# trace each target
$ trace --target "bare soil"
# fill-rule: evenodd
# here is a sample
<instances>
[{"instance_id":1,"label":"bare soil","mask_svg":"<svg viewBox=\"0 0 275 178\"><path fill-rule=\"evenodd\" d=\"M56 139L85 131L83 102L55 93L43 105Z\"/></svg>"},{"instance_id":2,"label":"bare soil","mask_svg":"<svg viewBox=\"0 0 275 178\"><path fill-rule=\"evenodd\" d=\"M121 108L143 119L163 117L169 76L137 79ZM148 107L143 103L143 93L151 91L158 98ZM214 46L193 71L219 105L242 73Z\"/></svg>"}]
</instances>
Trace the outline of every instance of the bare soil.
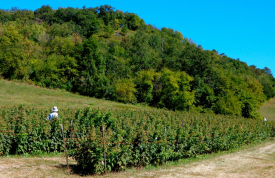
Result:
<instances>
[{"instance_id":1,"label":"bare soil","mask_svg":"<svg viewBox=\"0 0 275 178\"><path fill-rule=\"evenodd\" d=\"M131 177L170 178L176 178L202 177L206 178L210 177L235 178L243 178L248 177L250 178L275 177L275 141L274 139L267 142L257 145L232 153L224 154L203 160L197 160L187 164L172 166L165 166L160 168L156 168L149 171L144 170L129 170L125 172L108 174L101 176L84 176L87 177L110 177L114 178L121 177ZM48 157L26 158L22 157L18 158L2 157L0 160L0 178L27 177L81 177L80 175L72 173L68 174L67 170L65 157ZM69 158L69 163L71 166L76 165L75 161Z\"/></svg>"}]
</instances>

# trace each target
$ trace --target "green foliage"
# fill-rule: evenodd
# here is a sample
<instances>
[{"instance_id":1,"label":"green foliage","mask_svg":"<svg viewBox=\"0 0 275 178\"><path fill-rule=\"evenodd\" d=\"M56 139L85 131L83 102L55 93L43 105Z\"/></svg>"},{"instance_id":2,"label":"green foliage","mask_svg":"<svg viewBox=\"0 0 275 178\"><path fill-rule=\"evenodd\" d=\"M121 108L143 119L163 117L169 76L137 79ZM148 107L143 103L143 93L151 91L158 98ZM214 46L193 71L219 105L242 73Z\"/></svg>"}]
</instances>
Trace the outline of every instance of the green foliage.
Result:
<instances>
[{"instance_id":1,"label":"green foliage","mask_svg":"<svg viewBox=\"0 0 275 178\"><path fill-rule=\"evenodd\" d=\"M77 82L78 84L78 90L82 94L90 96L101 97L105 97L108 93L110 88L109 87L109 79L106 77L105 72L106 63L105 59L101 50L102 48L96 37L92 36L86 41L82 44L79 45L77 51L75 52L81 55L76 57L79 62L80 69L84 69L80 72L79 77Z\"/></svg>"},{"instance_id":2,"label":"green foliage","mask_svg":"<svg viewBox=\"0 0 275 178\"><path fill-rule=\"evenodd\" d=\"M53 37L57 36L58 37L67 37L72 34L72 29L69 28L68 24L64 23L60 25L61 24L54 23L53 26L52 24L48 30L48 34Z\"/></svg>"},{"instance_id":3,"label":"green foliage","mask_svg":"<svg viewBox=\"0 0 275 178\"><path fill-rule=\"evenodd\" d=\"M214 108L215 106L215 112L218 113L223 114L227 114L241 116L242 114L242 102L238 100L238 99L232 92L228 91L225 95L226 96L219 97L217 103L216 101Z\"/></svg>"},{"instance_id":4,"label":"green foliage","mask_svg":"<svg viewBox=\"0 0 275 178\"><path fill-rule=\"evenodd\" d=\"M144 103L153 106L175 110L187 110L191 111L235 115L257 118L261 116L256 111L264 101L275 96L275 81L270 68L259 69L254 66L249 66L245 63L228 57L224 54L220 54L215 50L204 50L201 45L197 45L178 31L164 27L160 29L144 22L139 16L133 13L123 12L108 5L92 8L59 8L55 11L47 4L34 11L24 9L12 8L8 10L0 10L0 78L25 81L49 88L59 88L89 96L133 103ZM122 84L125 79L126 83Z\"/></svg>"},{"instance_id":5,"label":"green foliage","mask_svg":"<svg viewBox=\"0 0 275 178\"><path fill-rule=\"evenodd\" d=\"M152 70L150 71L146 71L142 70L137 73L137 78L136 76L135 81L137 92L137 100L140 102L150 103L152 101L153 97L153 83L154 79L157 74L158 73L154 73L156 72Z\"/></svg>"},{"instance_id":6,"label":"green foliage","mask_svg":"<svg viewBox=\"0 0 275 178\"><path fill-rule=\"evenodd\" d=\"M159 100L158 104L162 107L166 107L170 109L182 110L186 110L191 106L193 105L194 101L194 92L190 91L190 85L189 83L194 79L184 72L174 72L166 68L162 70L157 86L158 85L159 85L156 91Z\"/></svg>"},{"instance_id":7,"label":"green foliage","mask_svg":"<svg viewBox=\"0 0 275 178\"><path fill-rule=\"evenodd\" d=\"M121 29L121 32L124 34L126 34L129 30L125 24Z\"/></svg>"},{"instance_id":8,"label":"green foliage","mask_svg":"<svg viewBox=\"0 0 275 178\"><path fill-rule=\"evenodd\" d=\"M133 13L125 13L125 19L126 17L128 24L127 22L127 27L131 30L136 30L143 26L144 25L145 25L143 20L135 14Z\"/></svg>"},{"instance_id":9,"label":"green foliage","mask_svg":"<svg viewBox=\"0 0 275 178\"><path fill-rule=\"evenodd\" d=\"M109 25L104 28L105 35L103 36L110 38L114 33L114 29Z\"/></svg>"},{"instance_id":10,"label":"green foliage","mask_svg":"<svg viewBox=\"0 0 275 178\"><path fill-rule=\"evenodd\" d=\"M35 18L36 17L44 21L48 24L52 24L53 22L54 14L54 10L48 5L44 5L42 6L40 7L42 8L38 8L38 9L34 11Z\"/></svg>"},{"instance_id":11,"label":"green foliage","mask_svg":"<svg viewBox=\"0 0 275 178\"><path fill-rule=\"evenodd\" d=\"M132 103L136 101L135 95L134 94L136 91L134 81L133 83L132 79L120 79L122 80L118 80L115 85L115 91L117 98L117 100L126 103L130 102Z\"/></svg>"},{"instance_id":12,"label":"green foliage","mask_svg":"<svg viewBox=\"0 0 275 178\"><path fill-rule=\"evenodd\" d=\"M64 150L62 134L60 125L62 124L65 138L65 144L70 156L76 160L79 168L83 169L83 173L92 174L99 174L104 172L103 126L104 128L104 144L106 155L106 163L107 171L119 171L124 170L128 167L136 167L145 166L151 164L158 165L170 161L193 157L206 153L210 153L239 148L240 146L262 141L267 138L274 137L275 123L271 121L265 123L261 120L257 119L246 119L234 116L230 116L206 114L197 114L185 112L176 112L152 109L146 110L112 109L113 110L100 109L93 109L88 108L75 110L73 109L59 109L59 119L50 120L46 120L49 111L39 109L29 108L22 105L11 107L2 107L0 111L0 155L21 154L43 152L63 152Z\"/></svg>"},{"instance_id":13,"label":"green foliage","mask_svg":"<svg viewBox=\"0 0 275 178\"><path fill-rule=\"evenodd\" d=\"M2 9L0 11L0 22L3 23L13 20L12 19L11 13Z\"/></svg>"}]
</instances>

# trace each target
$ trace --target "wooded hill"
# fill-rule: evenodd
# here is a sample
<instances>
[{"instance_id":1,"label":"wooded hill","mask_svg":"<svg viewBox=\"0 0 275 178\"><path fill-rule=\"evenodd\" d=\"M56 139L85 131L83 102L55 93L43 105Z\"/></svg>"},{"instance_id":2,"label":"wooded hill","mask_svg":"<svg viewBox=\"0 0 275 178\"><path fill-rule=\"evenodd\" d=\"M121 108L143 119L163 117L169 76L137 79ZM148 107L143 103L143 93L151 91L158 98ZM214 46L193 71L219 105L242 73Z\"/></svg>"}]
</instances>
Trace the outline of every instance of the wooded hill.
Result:
<instances>
[{"instance_id":1,"label":"wooded hill","mask_svg":"<svg viewBox=\"0 0 275 178\"><path fill-rule=\"evenodd\" d=\"M206 50L186 38L178 31L168 28L159 29L144 22L139 16L133 13L123 12L107 5L94 8L60 8L56 11L49 6L43 6L35 11L15 8L8 10L0 10L0 78L12 80L20 80L50 88L57 88L89 96L128 103L143 103L151 106L176 110L188 110L196 112L210 112L256 118L261 117L257 110L261 104L267 99L274 97L275 93L274 87L275 81L270 70L266 67L260 70L254 66L249 66L244 62L229 57L224 54L220 54L215 50Z\"/></svg>"}]
</instances>

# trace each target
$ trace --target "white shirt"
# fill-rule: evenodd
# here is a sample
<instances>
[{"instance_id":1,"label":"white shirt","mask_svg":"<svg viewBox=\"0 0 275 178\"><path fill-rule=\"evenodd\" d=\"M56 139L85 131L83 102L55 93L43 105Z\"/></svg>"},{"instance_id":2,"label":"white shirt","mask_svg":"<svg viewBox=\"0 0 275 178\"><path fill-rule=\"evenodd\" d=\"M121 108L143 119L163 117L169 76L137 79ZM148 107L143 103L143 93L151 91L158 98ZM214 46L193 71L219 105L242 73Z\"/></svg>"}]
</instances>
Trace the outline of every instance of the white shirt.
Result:
<instances>
[{"instance_id":1,"label":"white shirt","mask_svg":"<svg viewBox=\"0 0 275 178\"><path fill-rule=\"evenodd\" d=\"M53 112L49 114L48 119L51 120L55 117L58 118L58 113L57 112Z\"/></svg>"}]
</instances>

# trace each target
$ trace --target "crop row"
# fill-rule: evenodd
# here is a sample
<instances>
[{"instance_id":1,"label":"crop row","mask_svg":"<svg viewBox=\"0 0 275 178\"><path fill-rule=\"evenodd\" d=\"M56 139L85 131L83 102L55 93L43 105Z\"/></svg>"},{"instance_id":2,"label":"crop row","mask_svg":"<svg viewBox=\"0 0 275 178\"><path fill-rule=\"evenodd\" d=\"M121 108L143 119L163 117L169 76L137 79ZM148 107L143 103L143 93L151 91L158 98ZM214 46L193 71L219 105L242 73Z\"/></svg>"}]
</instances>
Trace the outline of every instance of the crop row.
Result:
<instances>
[{"instance_id":1,"label":"crop row","mask_svg":"<svg viewBox=\"0 0 275 178\"><path fill-rule=\"evenodd\" d=\"M275 126L274 122L269 122L265 123L261 120L247 119L231 116L196 114L181 112L175 112L160 110L137 110L115 109L109 110L88 108L75 110L71 109L61 110L59 113L59 119L51 121L45 119L48 113L47 111L20 106L11 108L1 108L0 113L0 154L4 155L11 154L16 154L63 151L63 142L60 124L64 125L64 134L66 138L66 146L69 151L69 155L73 157L82 169L91 173L103 173L105 165L108 171L118 171L133 166L144 166L150 164L161 164L167 161L176 160L195 156L199 154L217 152L237 148L243 145L263 140L270 137L274 137L275 131ZM103 146L103 141L106 154L106 164L104 165ZM104 129L104 142L102 126Z\"/></svg>"}]
</instances>

